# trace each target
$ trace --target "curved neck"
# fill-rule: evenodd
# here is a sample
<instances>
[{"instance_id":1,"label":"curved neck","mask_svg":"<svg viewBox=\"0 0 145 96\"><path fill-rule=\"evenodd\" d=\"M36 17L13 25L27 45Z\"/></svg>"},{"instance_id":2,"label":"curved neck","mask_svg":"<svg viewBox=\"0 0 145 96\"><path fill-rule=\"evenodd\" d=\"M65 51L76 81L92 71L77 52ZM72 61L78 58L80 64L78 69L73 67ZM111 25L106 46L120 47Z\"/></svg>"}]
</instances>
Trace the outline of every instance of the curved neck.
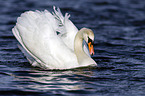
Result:
<instances>
[{"instance_id":1,"label":"curved neck","mask_svg":"<svg viewBox=\"0 0 145 96\"><path fill-rule=\"evenodd\" d=\"M85 34L85 30L81 29L80 32L79 30L75 37L74 46L74 50L78 60L78 63L82 65L83 63L83 65L85 64L92 63L89 61L92 61L92 58L91 58L84 52L83 47L83 39L84 41L83 35ZM93 61L94 61L94 60L93 59Z\"/></svg>"},{"instance_id":2,"label":"curved neck","mask_svg":"<svg viewBox=\"0 0 145 96\"><path fill-rule=\"evenodd\" d=\"M80 53L82 55L86 55L84 52L82 47L83 45L82 46L83 40L83 31L81 30L76 34L74 44L74 48L75 54L79 57L77 58L82 58L78 56L80 56Z\"/></svg>"}]
</instances>

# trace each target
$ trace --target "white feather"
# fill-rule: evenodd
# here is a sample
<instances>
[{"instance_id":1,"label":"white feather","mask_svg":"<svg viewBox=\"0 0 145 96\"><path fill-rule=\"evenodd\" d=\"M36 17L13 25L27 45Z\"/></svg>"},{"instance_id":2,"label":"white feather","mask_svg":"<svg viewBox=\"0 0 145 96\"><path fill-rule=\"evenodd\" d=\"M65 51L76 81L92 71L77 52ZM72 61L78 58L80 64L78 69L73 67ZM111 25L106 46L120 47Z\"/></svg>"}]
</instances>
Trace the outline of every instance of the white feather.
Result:
<instances>
[{"instance_id":1,"label":"white feather","mask_svg":"<svg viewBox=\"0 0 145 96\"><path fill-rule=\"evenodd\" d=\"M37 66L44 68L55 69L65 69L74 68L79 66L76 55L74 53L74 40L78 30L74 24L69 20L70 14L69 16L67 12L65 15L65 17L64 18L59 8L56 9L54 6L54 11L52 15L48 10L42 11L37 11L39 10L33 11L29 11L22 14L17 20L16 26L12 29L14 35L22 46L21 50L26 50L22 52L29 54L30 56L27 55L27 57L31 64ZM84 44L84 50L89 56L88 50L86 44ZM31 55L34 60L30 59L30 57ZM59 34L56 33L59 32Z\"/></svg>"}]
</instances>

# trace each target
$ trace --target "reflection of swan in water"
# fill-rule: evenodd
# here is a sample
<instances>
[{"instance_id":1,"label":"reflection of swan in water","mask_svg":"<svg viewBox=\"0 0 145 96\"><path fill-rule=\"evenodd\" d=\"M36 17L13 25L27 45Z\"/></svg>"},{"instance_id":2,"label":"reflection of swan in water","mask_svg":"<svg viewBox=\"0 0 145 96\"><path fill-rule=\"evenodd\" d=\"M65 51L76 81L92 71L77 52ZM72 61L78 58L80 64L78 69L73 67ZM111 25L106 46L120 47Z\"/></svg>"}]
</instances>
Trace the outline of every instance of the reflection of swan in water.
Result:
<instances>
[{"instance_id":1,"label":"reflection of swan in water","mask_svg":"<svg viewBox=\"0 0 145 96\"><path fill-rule=\"evenodd\" d=\"M26 71L27 72L21 71L23 72L19 71L18 71L15 76L16 80L21 83L23 83L19 85L20 84L14 85L17 86L19 88L23 89L21 90L36 91L49 91L66 90L80 90L84 88L85 87L81 84L84 83L79 79L80 77L78 79L78 76L85 77L83 78L87 77L91 77L92 73L91 71L87 71L86 73L83 71L78 70L74 71L75 70L71 71L72 70L68 71L41 71L35 70L33 71L28 72ZM25 74L24 76L22 75ZM24 83L24 85L22 84Z\"/></svg>"}]
</instances>

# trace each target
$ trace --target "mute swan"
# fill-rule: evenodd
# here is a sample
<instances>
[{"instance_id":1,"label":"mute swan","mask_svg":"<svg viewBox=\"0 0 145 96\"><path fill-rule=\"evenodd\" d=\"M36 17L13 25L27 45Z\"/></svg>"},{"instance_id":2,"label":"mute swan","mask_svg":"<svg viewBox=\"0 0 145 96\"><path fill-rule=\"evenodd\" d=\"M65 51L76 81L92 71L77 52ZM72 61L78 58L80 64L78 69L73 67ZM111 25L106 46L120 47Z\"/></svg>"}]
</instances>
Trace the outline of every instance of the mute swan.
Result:
<instances>
[{"instance_id":1,"label":"mute swan","mask_svg":"<svg viewBox=\"0 0 145 96\"><path fill-rule=\"evenodd\" d=\"M95 66L98 64L91 58L90 54L93 55L94 53L93 45L92 44L94 40L94 34L92 30L87 28L83 28L79 31L74 24L69 20L70 15L67 13L63 16L59 8L54 8L54 12L52 13L46 10L42 11L38 11L38 10L34 11L30 11L23 13L19 18L18 16L17 22L12 31L14 35L19 42L21 46L20 48L21 50L26 56L29 62L34 66L40 67L44 69L68 69L87 66ZM86 43L88 43L88 48L86 44Z\"/></svg>"}]
</instances>

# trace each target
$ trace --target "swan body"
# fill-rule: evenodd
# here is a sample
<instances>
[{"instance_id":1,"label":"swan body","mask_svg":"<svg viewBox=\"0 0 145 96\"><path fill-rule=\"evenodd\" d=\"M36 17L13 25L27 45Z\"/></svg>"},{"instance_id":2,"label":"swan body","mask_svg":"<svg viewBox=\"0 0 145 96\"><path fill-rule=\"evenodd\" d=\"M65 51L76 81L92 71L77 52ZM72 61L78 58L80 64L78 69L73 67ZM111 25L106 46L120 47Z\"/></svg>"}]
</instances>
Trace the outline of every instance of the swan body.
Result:
<instances>
[{"instance_id":1,"label":"swan body","mask_svg":"<svg viewBox=\"0 0 145 96\"><path fill-rule=\"evenodd\" d=\"M27 58L32 65L40 67L44 69L68 69L80 67L93 65L97 65L95 61L90 56L88 47L87 47L86 43L88 43L88 39L93 41L94 40L94 36L93 32L89 29L85 28L80 29L79 31L74 24L69 20L70 14L69 16L66 12L65 16L63 16L59 8L57 10L54 6L54 11L52 15L48 10L42 11L29 11L24 13L19 17L18 17L16 25L12 30L12 31L14 35L21 45L20 48Z\"/></svg>"}]
</instances>

